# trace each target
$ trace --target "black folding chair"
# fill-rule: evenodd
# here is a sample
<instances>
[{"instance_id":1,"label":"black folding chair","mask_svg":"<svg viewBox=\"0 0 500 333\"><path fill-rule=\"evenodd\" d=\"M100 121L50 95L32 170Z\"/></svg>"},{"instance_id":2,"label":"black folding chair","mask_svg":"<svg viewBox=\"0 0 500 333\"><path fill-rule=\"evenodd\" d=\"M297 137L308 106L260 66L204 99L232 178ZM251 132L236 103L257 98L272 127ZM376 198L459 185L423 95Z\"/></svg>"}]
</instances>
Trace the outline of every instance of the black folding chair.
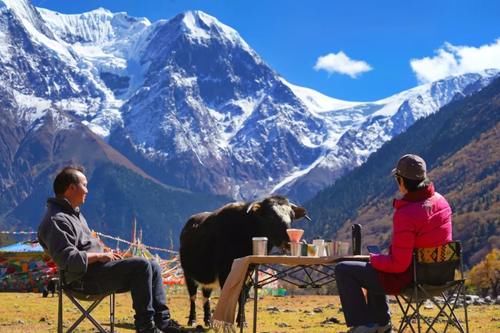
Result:
<instances>
[{"instance_id":1,"label":"black folding chair","mask_svg":"<svg viewBox=\"0 0 500 333\"><path fill-rule=\"evenodd\" d=\"M442 246L416 249L413 254L413 285L400 293L396 298L403 315L398 332L403 332L408 328L413 332L419 332L423 329L422 324L426 327L425 332L437 332L435 325L443 318L446 322L443 332L446 332L449 327L455 327L460 333L469 332L467 312L467 306L465 298L462 255L460 242L454 241ZM437 309L437 314L432 317L423 316L421 309L426 300L430 300ZM459 300L463 306L465 328L461 323L456 313L459 305ZM455 269L460 270L460 279L455 279Z\"/></svg>"},{"instance_id":2,"label":"black folding chair","mask_svg":"<svg viewBox=\"0 0 500 333\"><path fill-rule=\"evenodd\" d=\"M115 293L94 295L85 294L83 291L69 285L65 283L64 272L60 270L58 285L58 326L57 333L63 333L63 294L69 298L77 309L81 312L81 316L76 320L66 332L73 332L80 323L86 318L102 333L114 333L115 307ZM110 299L110 331L105 330L101 324L90 314L108 295ZM88 308L86 308L78 301L83 301L92 302Z\"/></svg>"}]
</instances>

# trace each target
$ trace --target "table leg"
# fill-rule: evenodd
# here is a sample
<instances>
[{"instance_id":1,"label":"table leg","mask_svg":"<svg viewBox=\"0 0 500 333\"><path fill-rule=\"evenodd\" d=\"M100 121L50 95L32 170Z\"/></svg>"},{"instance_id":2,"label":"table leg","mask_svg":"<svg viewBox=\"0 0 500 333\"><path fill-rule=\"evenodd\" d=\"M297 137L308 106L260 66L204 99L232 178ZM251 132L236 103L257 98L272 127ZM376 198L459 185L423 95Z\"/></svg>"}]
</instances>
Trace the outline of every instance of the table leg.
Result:
<instances>
[{"instance_id":1,"label":"table leg","mask_svg":"<svg viewBox=\"0 0 500 333\"><path fill-rule=\"evenodd\" d=\"M258 282L258 265L255 265L254 276L254 285L253 283L254 289L254 311L253 320L254 318L253 325L253 332L256 333L257 331L257 314L258 294L258 286L257 288Z\"/></svg>"},{"instance_id":2,"label":"table leg","mask_svg":"<svg viewBox=\"0 0 500 333\"><path fill-rule=\"evenodd\" d=\"M240 307L242 308L239 310L240 314L238 320L238 322L240 326L240 333L243 333L244 326L243 319L243 315L245 310L245 306L246 298L245 300L246 295L245 290L245 283L241 291L239 308Z\"/></svg>"}]
</instances>

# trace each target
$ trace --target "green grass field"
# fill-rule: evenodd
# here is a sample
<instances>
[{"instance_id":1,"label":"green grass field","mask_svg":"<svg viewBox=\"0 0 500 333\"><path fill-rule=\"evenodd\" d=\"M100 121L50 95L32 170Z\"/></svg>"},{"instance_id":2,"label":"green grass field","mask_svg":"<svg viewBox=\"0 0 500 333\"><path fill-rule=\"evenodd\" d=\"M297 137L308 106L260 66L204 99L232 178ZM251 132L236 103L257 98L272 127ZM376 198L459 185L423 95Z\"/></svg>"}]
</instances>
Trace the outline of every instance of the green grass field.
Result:
<instances>
[{"instance_id":1,"label":"green grass field","mask_svg":"<svg viewBox=\"0 0 500 333\"><path fill-rule=\"evenodd\" d=\"M262 333L297 332L316 333L325 332L346 332L344 321L337 296L323 296L309 295L307 296L288 296L284 297L266 296L259 301L258 324L258 332ZM57 324L57 297L42 298L40 294L28 293L0 293L0 332L11 333L46 332L56 332ZM495 333L500 331L500 305L493 306L468 306L469 314L470 332ZM118 332L135 332L133 326L133 313L129 294L118 294L117 298L116 319ZM183 292L169 296L168 304L174 317L182 324L186 324L189 307L188 298ZM69 300L65 299L64 315L66 328L78 315L77 310L73 308ZM97 318L106 322L109 309L107 300L97 310ZM244 331L250 333L253 321L252 314L253 303L247 303L246 307L248 326ZM90 324L85 320L76 332L95 332ZM393 315L393 322L398 323L400 319L400 312L396 304L391 304ZM201 304L197 304L198 317L200 322L202 318ZM341 323L326 323L327 319L337 320ZM439 329L443 330L444 324L440 324ZM217 298L214 298L212 304L216 304ZM433 310L425 310L430 314Z\"/></svg>"}]
</instances>

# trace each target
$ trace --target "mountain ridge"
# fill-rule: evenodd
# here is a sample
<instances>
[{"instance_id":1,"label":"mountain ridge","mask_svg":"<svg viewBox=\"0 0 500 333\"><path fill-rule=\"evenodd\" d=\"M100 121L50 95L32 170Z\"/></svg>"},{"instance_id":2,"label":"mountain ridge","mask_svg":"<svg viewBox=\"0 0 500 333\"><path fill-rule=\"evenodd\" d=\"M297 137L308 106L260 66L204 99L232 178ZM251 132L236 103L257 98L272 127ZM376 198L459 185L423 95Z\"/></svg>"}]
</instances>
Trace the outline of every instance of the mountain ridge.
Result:
<instances>
[{"instance_id":1,"label":"mountain ridge","mask_svg":"<svg viewBox=\"0 0 500 333\"><path fill-rule=\"evenodd\" d=\"M171 19L151 23L146 20L133 18L123 13L114 14L104 9L71 16L71 20L104 15L106 25L100 31L115 31L112 22L118 21L126 25L118 27L128 32L126 22L136 27L132 36L119 43L107 34L103 45L90 41L89 50L97 49L104 54L102 60L87 51L81 43L67 45L77 49L86 62L100 71L100 77L92 79L97 82L103 80L109 91L103 93L102 106L92 113L87 113L86 125L145 168L155 173L155 177L173 185L222 194L229 194L235 198L254 198L276 191L283 192L302 201L333 181L352 167L360 164L384 142L402 131L416 119L434 112L442 105L451 100L452 96L439 96L440 91L437 87L415 88L375 102L348 102L329 98L329 105L341 109L320 112L311 105L322 105L326 98L310 91L308 97L304 97L305 88L293 86L268 67L235 30L201 11L191 11L180 14ZM435 91L438 100L430 107L425 103L413 106L407 103L407 117L403 117L393 131L373 140L373 133L385 133L379 129L393 123L376 118L390 115L407 100L406 95L429 96L430 92L419 92L425 89ZM210 182L187 178L182 174L164 174L165 166L174 170L191 162L200 174L208 169ZM333 176L319 178L327 181L318 182L308 191L295 190L293 180L299 177L299 184L309 182L310 171ZM67 16L41 9L42 17L61 34L61 24L55 22L54 16L65 22ZM347 131L350 125L353 132L372 131L369 147ZM467 79L474 82L497 74L486 73ZM455 91L461 93L465 85L452 78ZM149 123L160 124L158 128L146 131ZM83 36L82 40L100 40ZM131 143L124 149L122 141ZM431 102L434 97L423 97ZM134 52L128 52L130 43ZM93 17L92 24L100 21Z\"/></svg>"},{"instance_id":2,"label":"mountain ridge","mask_svg":"<svg viewBox=\"0 0 500 333\"><path fill-rule=\"evenodd\" d=\"M481 91L463 99L452 102L433 115L418 121L405 132L384 145L381 149L370 156L366 163L344 176L335 184L318 193L316 197L306 204L309 212L319 223L306 226L309 234L320 234L327 238L334 237L348 239L352 223L362 223L365 244L371 243L387 245L390 240L392 217L391 199L397 192L390 172L400 156L406 153L415 153L423 156L427 163L430 177L436 183L436 189L448 199L454 211L454 234L464 243L465 257L470 263L474 263L492 246L498 246L498 238L490 239L499 223L497 212L499 208L498 201L500 197L498 151L495 144L498 140L498 124L500 120L500 79L496 79L492 84ZM478 234L467 220L472 211L479 228L486 224L486 230ZM478 218L482 213L490 217L482 219ZM462 189L464 186L471 187L470 191ZM485 201L489 204L476 204ZM464 163L475 159L479 161Z\"/></svg>"},{"instance_id":3,"label":"mountain ridge","mask_svg":"<svg viewBox=\"0 0 500 333\"><path fill-rule=\"evenodd\" d=\"M342 101L290 83L269 66L241 37L238 32L201 11L184 12L170 19L155 22L101 9L86 13L67 15L33 7L29 1L0 0L0 109L2 113L0 141L0 219L23 223L13 211L24 202L35 204L39 190L49 195L47 182L61 162L78 162L89 165L91 170L110 164L113 170L109 172L136 183L148 182L142 189L154 192L157 185L164 189L164 198L171 198L168 185L197 197L213 193L200 209L209 209L225 198L250 200L276 192L290 196L295 202L303 202L353 168L363 163L385 143L404 133L408 127L450 103L466 98L489 84L500 72L496 69L456 76L410 89L380 100L371 102ZM74 149L53 137L63 137L74 145L81 139L88 147ZM115 184L119 196L131 201L134 196L120 192L125 188ZM183 215L196 210L193 206L175 214ZM118 209L121 219L129 213ZM108 197L110 207L118 204Z\"/></svg>"}]
</instances>

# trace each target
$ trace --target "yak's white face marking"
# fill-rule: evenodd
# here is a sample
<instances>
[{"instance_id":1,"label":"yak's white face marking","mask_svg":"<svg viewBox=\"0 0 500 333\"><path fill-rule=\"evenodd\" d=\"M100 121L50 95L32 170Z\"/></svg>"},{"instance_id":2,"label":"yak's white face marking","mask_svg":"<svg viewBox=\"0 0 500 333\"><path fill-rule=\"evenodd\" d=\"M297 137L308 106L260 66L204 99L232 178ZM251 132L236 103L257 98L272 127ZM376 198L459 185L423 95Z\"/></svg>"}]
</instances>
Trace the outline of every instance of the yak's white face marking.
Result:
<instances>
[{"instance_id":1,"label":"yak's white face marking","mask_svg":"<svg viewBox=\"0 0 500 333\"><path fill-rule=\"evenodd\" d=\"M290 228L292 220L291 215L292 217L293 212L292 208L290 206L286 205L273 205L272 208L274 212L278 215L280 219L286 223L288 228Z\"/></svg>"}]
</instances>

